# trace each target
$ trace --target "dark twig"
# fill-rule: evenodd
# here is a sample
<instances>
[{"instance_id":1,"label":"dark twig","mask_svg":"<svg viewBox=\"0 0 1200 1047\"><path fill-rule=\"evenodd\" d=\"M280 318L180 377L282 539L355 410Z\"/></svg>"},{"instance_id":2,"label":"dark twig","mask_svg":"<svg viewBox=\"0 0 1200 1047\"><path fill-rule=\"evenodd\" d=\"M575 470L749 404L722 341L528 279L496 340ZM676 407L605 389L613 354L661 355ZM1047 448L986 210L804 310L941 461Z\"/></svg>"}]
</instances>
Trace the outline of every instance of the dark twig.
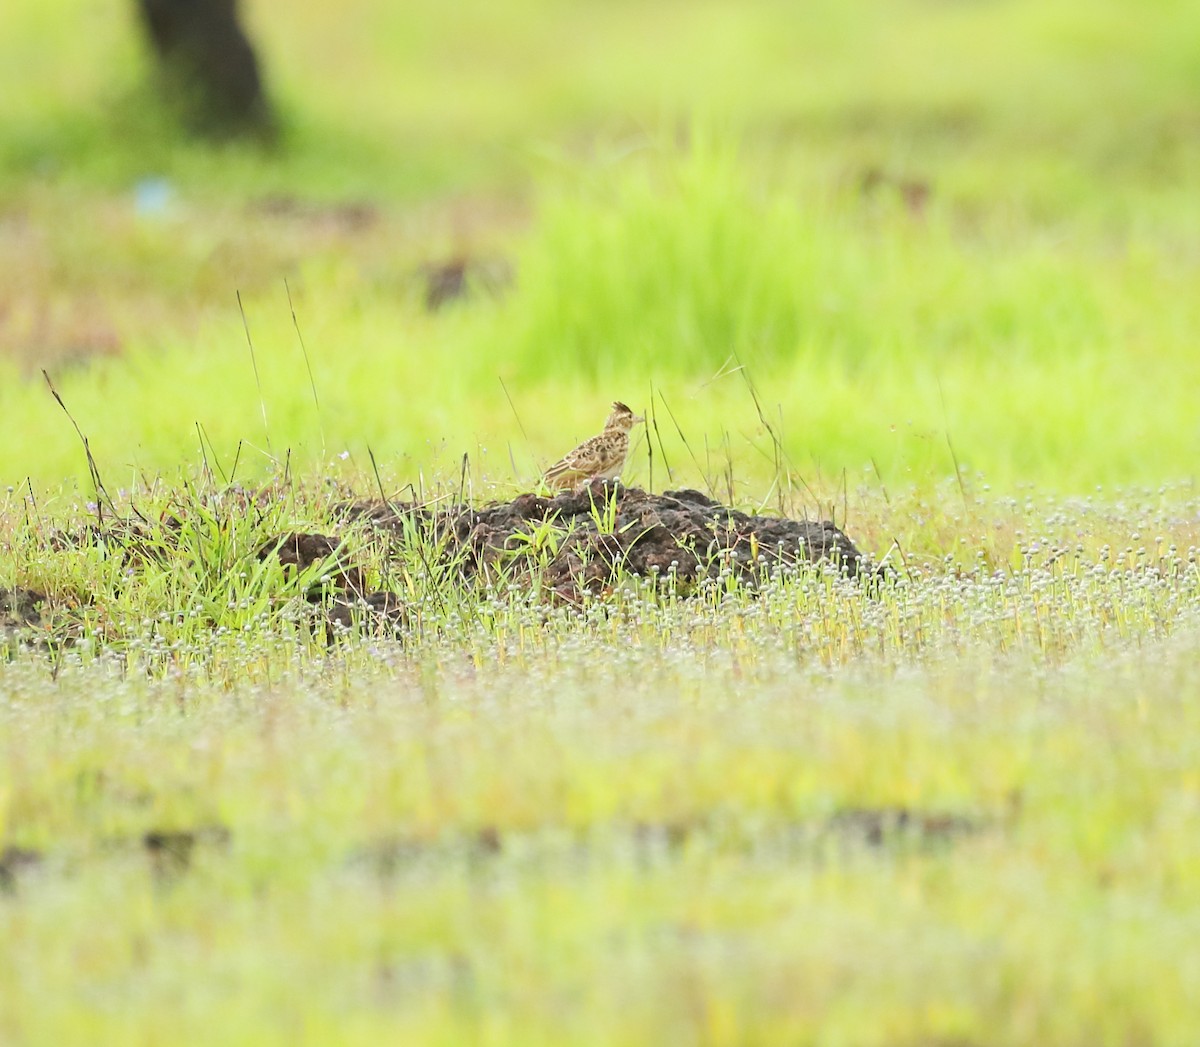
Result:
<instances>
[{"instance_id":1,"label":"dark twig","mask_svg":"<svg viewBox=\"0 0 1200 1047\"><path fill-rule=\"evenodd\" d=\"M659 390L659 397L665 408L698 472L703 476L710 496L714 493L707 474L699 462L662 392Z\"/></svg>"},{"instance_id":2,"label":"dark twig","mask_svg":"<svg viewBox=\"0 0 1200 1047\"><path fill-rule=\"evenodd\" d=\"M70 421L81 441L96 495L98 526L102 528L103 524L102 508L104 500L107 500L113 515L117 515L115 507L101 479L97 464L90 448L89 442L56 389L47 371L43 369L42 374L53 397Z\"/></svg>"}]
</instances>

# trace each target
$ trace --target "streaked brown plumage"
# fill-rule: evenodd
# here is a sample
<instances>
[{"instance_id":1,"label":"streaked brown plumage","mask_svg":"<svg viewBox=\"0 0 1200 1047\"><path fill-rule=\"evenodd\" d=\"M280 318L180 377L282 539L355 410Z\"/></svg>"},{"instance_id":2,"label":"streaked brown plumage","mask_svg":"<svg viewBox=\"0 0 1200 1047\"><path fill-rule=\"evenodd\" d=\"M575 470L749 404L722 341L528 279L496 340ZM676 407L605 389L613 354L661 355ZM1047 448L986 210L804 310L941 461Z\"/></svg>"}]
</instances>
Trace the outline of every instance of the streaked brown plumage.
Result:
<instances>
[{"instance_id":1,"label":"streaked brown plumage","mask_svg":"<svg viewBox=\"0 0 1200 1047\"><path fill-rule=\"evenodd\" d=\"M547 469L542 479L553 488L570 488L595 478L611 479L619 475L624 465L629 449L629 435L634 425L645 420L623 403L618 401L613 403L611 412L601 433L586 440Z\"/></svg>"}]
</instances>

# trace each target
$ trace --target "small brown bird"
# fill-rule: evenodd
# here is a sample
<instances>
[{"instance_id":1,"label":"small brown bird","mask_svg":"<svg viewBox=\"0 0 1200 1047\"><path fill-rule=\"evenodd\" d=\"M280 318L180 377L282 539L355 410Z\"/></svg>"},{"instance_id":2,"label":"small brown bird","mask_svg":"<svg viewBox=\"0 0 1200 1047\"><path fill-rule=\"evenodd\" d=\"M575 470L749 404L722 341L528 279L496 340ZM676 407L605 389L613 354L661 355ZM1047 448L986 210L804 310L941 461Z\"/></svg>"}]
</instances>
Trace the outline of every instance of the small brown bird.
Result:
<instances>
[{"instance_id":1,"label":"small brown bird","mask_svg":"<svg viewBox=\"0 0 1200 1047\"><path fill-rule=\"evenodd\" d=\"M547 469L543 477L545 483L553 488L566 489L595 478L610 479L618 476L624 465L629 449L629 435L634 425L644 421L643 417L635 415L627 405L618 401L613 403L611 412L601 433L586 440Z\"/></svg>"}]
</instances>

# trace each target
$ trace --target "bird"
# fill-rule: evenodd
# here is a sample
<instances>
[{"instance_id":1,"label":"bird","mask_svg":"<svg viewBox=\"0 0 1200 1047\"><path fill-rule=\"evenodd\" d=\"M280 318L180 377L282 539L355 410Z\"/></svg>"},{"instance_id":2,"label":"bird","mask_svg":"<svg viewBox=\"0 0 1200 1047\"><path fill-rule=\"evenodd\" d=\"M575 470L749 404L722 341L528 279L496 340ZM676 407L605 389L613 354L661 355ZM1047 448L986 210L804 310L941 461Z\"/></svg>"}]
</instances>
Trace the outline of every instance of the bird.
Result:
<instances>
[{"instance_id":1,"label":"bird","mask_svg":"<svg viewBox=\"0 0 1200 1047\"><path fill-rule=\"evenodd\" d=\"M543 475L544 482L552 488L565 489L593 479L610 479L618 476L624 465L629 449L629 435L634 425L644 421L643 416L636 416L628 405L615 400L602 432L584 441L547 469Z\"/></svg>"}]
</instances>

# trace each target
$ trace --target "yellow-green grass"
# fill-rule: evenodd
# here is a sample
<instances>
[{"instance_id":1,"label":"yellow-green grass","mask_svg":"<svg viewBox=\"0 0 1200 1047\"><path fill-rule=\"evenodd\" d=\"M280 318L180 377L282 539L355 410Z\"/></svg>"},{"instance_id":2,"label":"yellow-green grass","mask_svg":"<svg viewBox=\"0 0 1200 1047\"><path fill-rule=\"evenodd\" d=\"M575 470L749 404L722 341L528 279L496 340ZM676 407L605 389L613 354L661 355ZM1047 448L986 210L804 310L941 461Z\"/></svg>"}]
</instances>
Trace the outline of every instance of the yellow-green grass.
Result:
<instances>
[{"instance_id":1,"label":"yellow-green grass","mask_svg":"<svg viewBox=\"0 0 1200 1047\"><path fill-rule=\"evenodd\" d=\"M630 585L582 610L547 610L518 589L466 590L432 577L411 547L397 575L416 617L403 639L353 634L328 650L294 626L295 587L273 577L265 605L237 604L236 557L288 522L329 529L328 493L292 489L257 520L200 486L199 493L141 492L143 516L196 518L205 506L227 525L164 560L123 561L54 537L72 518L64 507L6 503L0 581L87 593L85 643L56 653L22 650L0 665L0 833L8 865L0 898L0 1032L11 1042L555 1043L1191 1043L1199 967L1192 929L1200 899L1193 815L1200 793L1193 669L1200 615L1195 492L1174 489L1092 501L953 503L956 493L858 507L856 533L882 553L897 518L925 539L896 562L900 578L874 593L821 572L776 580L757 592L730 583L686 601ZM204 614L191 613L191 596L164 600L164 585L193 584L212 598ZM235 560L208 559L221 534ZM377 556L352 532L355 556Z\"/></svg>"},{"instance_id":2,"label":"yellow-green grass","mask_svg":"<svg viewBox=\"0 0 1200 1047\"><path fill-rule=\"evenodd\" d=\"M290 6L285 15L251 3L247 9L285 118L279 149L187 142L152 101L131 3L115 11L82 1L63 5L8 4L0 15L0 173L5 189L0 227L0 480L51 488L84 469L75 436L39 383L38 368L49 365L108 476L195 460L199 421L228 458L240 440L268 442L234 293L242 291L255 339L272 452L324 469L331 454L374 448L390 478L456 467L465 450L495 483L520 482L594 425L611 396L647 402L654 383L693 444L729 444L750 463L765 462L746 442L768 439L738 374L711 382L737 359L748 368L798 470L809 483L867 476L890 486L953 474L953 461L1000 487L1024 481L1064 490L1193 476L1199 434L1189 391L1196 383L1195 141L1190 7L1118 3L1045 5L708 4L416 5ZM503 302L479 301L438 318L422 314L419 265L460 254L514 258L517 284ZM318 418L284 295L291 282L324 408ZM163 177L169 189L165 208L137 203L139 180ZM767 482L774 471L748 464L738 474ZM119 358L67 374L96 355ZM518 404L517 426L498 378Z\"/></svg>"},{"instance_id":3,"label":"yellow-green grass","mask_svg":"<svg viewBox=\"0 0 1200 1047\"><path fill-rule=\"evenodd\" d=\"M618 650L590 630L549 655L389 656L389 668L307 667L240 694L72 671L51 688L36 666L5 669L6 794L10 833L45 854L0 904L4 935L1 1026L11 1043L365 1043L409 1038L420 1042L769 1043L1188 1043L1195 1039L1197 869L1194 626L1175 638L1048 668L1022 650L1014 661L972 647L932 666L828 668L764 647ZM839 811L901 808L976 818L982 828L948 840L895 839L878 846L826 826ZM188 869L162 868L140 842L148 831L202 830Z\"/></svg>"},{"instance_id":4,"label":"yellow-green grass","mask_svg":"<svg viewBox=\"0 0 1200 1047\"><path fill-rule=\"evenodd\" d=\"M376 231L362 257L336 237L308 255L298 239L287 240L266 271L235 255L229 265L194 218L163 219L147 229L130 218L115 220L124 237L114 265L136 252L129 279L162 288L182 278L180 252L197 263L195 278L216 287L228 279L224 305L207 304L194 326L158 316L116 358L50 368L104 472L119 480L132 469L156 471L197 457L199 423L227 459L240 439L307 467L326 467L332 455L348 450L361 462L369 445L390 474L411 480L414 469L454 471L464 451L493 482L528 483L545 462L596 425L613 397L656 408L668 464L730 456L750 463L735 471L752 482L773 474L765 415L798 473L811 482L848 475L891 485L954 475L954 466L1003 486L1026 481L1063 490L1191 477L1200 444L1192 391L1200 380L1192 333L1200 326L1197 260L1161 237L1120 239L1080 229L1064 239L1036 226L967 228L950 208L911 215L898 202L846 192L797 196L782 171L758 171L729 139L700 130L686 151L649 140L639 155L557 179L526 234L508 233L516 284L433 315L425 312L415 253L385 252ZM11 366L0 395L6 423L0 435L0 469L6 483L55 484L84 468L80 442L36 373ZM84 233L58 256L67 283L85 280L104 244ZM233 292L243 272L252 354ZM260 474L268 460L256 453L243 461Z\"/></svg>"},{"instance_id":5,"label":"yellow-green grass","mask_svg":"<svg viewBox=\"0 0 1200 1047\"><path fill-rule=\"evenodd\" d=\"M0 1043L430 1043L1195 1044L1200 986L1195 650L1200 628L1195 331L1200 327L1194 5L1121 3L664 3L246 5L284 120L278 149L187 142L150 97L129 2L0 5L0 584L47 591L49 627L22 640L0 631ZM614 396L652 411L627 479L706 487L728 502L836 517L863 549L897 568L896 584L869 593L817 573L682 599L632 580L580 612L546 609L529 586L457 587L412 543L391 563L364 530L340 528L355 559L411 605L403 637L312 635L300 593L312 583L257 560L261 543L292 527L334 532L331 503L385 488L454 497L482 500L528 490L542 466L599 423ZM460 255L512 262L514 286L426 313L420 266ZM37 372L45 365L83 432L119 512L144 516L138 558L86 536L96 512L81 442ZM236 461L236 480L276 482L266 505L221 490ZM302 354L283 281L288 281L308 354Z\"/></svg>"}]
</instances>

